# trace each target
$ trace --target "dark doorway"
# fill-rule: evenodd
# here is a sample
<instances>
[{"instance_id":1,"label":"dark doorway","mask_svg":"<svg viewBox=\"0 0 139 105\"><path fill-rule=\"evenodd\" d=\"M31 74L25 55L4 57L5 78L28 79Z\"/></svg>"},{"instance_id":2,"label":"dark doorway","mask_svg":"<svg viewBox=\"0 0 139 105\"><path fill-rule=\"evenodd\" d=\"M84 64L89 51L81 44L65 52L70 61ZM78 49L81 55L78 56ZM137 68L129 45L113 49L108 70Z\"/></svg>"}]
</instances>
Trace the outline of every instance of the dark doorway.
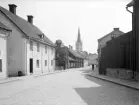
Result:
<instances>
[{"instance_id":1,"label":"dark doorway","mask_svg":"<svg viewBox=\"0 0 139 105\"><path fill-rule=\"evenodd\" d=\"M30 73L33 73L33 59L30 59Z\"/></svg>"}]
</instances>

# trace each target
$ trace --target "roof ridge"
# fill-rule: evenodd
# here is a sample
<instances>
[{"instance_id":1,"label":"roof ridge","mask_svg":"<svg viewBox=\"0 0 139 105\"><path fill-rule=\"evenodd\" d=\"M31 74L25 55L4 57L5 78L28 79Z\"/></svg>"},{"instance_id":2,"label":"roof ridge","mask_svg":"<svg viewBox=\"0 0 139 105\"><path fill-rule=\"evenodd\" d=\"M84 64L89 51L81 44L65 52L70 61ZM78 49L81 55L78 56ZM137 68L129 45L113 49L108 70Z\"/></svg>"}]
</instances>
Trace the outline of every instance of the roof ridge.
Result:
<instances>
[{"instance_id":1,"label":"roof ridge","mask_svg":"<svg viewBox=\"0 0 139 105\"><path fill-rule=\"evenodd\" d=\"M125 33L120 30L114 31L116 30L114 30L109 33L98 39L98 41L100 41L107 36L113 33L114 32L121 32L123 34Z\"/></svg>"},{"instance_id":2,"label":"roof ridge","mask_svg":"<svg viewBox=\"0 0 139 105\"><path fill-rule=\"evenodd\" d=\"M21 17L17 15L12 14L11 12L4 8L0 6L0 11L11 21L12 21L13 24L16 25L17 28L28 37L33 37L37 39L39 39L41 38L37 35L39 34L43 34L43 33L36 25L32 24L31 25L28 21ZM54 44L48 37L47 38L45 34L44 38L45 36L44 40L46 41L43 41L44 43L47 42L46 45L48 43L52 45L54 45Z\"/></svg>"}]
</instances>

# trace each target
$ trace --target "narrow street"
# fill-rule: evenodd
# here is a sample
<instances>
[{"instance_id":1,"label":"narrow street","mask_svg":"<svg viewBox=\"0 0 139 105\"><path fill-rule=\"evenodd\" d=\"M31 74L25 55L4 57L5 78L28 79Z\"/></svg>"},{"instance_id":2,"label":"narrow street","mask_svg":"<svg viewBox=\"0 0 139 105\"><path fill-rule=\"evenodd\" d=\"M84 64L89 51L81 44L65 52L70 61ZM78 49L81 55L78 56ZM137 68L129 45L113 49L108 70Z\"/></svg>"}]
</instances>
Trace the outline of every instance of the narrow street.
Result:
<instances>
[{"instance_id":1,"label":"narrow street","mask_svg":"<svg viewBox=\"0 0 139 105\"><path fill-rule=\"evenodd\" d=\"M0 105L138 105L139 103L139 91L128 88L104 81L91 77L90 77L85 74L89 72L92 70L75 70L77 69L69 71L55 74L42 76L14 82L4 84L0 84L0 94L1 92L0 99Z\"/></svg>"}]
</instances>

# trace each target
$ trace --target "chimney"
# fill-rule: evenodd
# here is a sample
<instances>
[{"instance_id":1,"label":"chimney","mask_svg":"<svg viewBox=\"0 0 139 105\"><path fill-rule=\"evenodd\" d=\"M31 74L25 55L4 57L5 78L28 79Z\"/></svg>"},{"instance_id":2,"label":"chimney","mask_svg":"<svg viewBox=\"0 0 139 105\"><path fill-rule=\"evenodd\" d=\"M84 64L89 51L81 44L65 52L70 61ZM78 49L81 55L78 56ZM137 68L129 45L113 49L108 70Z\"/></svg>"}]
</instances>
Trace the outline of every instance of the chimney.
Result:
<instances>
[{"instance_id":1,"label":"chimney","mask_svg":"<svg viewBox=\"0 0 139 105\"><path fill-rule=\"evenodd\" d=\"M73 46L71 46L71 50L73 50Z\"/></svg>"},{"instance_id":2,"label":"chimney","mask_svg":"<svg viewBox=\"0 0 139 105\"><path fill-rule=\"evenodd\" d=\"M14 4L9 4L9 11L16 15L16 7L18 7Z\"/></svg>"},{"instance_id":3,"label":"chimney","mask_svg":"<svg viewBox=\"0 0 139 105\"><path fill-rule=\"evenodd\" d=\"M71 46L69 44L69 49L71 49Z\"/></svg>"},{"instance_id":4,"label":"chimney","mask_svg":"<svg viewBox=\"0 0 139 105\"><path fill-rule=\"evenodd\" d=\"M114 28L114 31L119 31L119 28Z\"/></svg>"},{"instance_id":5,"label":"chimney","mask_svg":"<svg viewBox=\"0 0 139 105\"><path fill-rule=\"evenodd\" d=\"M28 22L32 24L33 24L33 16L31 15L27 15L28 19Z\"/></svg>"}]
</instances>

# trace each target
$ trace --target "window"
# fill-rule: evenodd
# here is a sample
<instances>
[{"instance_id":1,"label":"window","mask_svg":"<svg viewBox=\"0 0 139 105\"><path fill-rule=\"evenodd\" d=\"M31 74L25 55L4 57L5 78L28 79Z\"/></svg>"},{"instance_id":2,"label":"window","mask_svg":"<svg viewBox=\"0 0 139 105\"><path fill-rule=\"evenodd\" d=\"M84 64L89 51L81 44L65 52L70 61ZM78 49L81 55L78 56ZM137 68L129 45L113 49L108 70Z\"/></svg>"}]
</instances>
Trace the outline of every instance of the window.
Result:
<instances>
[{"instance_id":1,"label":"window","mask_svg":"<svg viewBox=\"0 0 139 105\"><path fill-rule=\"evenodd\" d=\"M39 67L39 60L37 60L36 65L38 69Z\"/></svg>"},{"instance_id":2,"label":"window","mask_svg":"<svg viewBox=\"0 0 139 105\"><path fill-rule=\"evenodd\" d=\"M45 60L45 66L47 66L47 60Z\"/></svg>"},{"instance_id":3,"label":"window","mask_svg":"<svg viewBox=\"0 0 139 105\"><path fill-rule=\"evenodd\" d=\"M53 48L51 48L52 54L54 53L53 50Z\"/></svg>"},{"instance_id":4,"label":"window","mask_svg":"<svg viewBox=\"0 0 139 105\"><path fill-rule=\"evenodd\" d=\"M47 53L47 46L45 46L45 53Z\"/></svg>"},{"instance_id":5,"label":"window","mask_svg":"<svg viewBox=\"0 0 139 105\"><path fill-rule=\"evenodd\" d=\"M51 60L51 67L53 64L53 60Z\"/></svg>"},{"instance_id":6,"label":"window","mask_svg":"<svg viewBox=\"0 0 139 105\"><path fill-rule=\"evenodd\" d=\"M30 51L33 51L33 41L30 41Z\"/></svg>"},{"instance_id":7,"label":"window","mask_svg":"<svg viewBox=\"0 0 139 105\"><path fill-rule=\"evenodd\" d=\"M0 72L2 72L2 59L0 59Z\"/></svg>"},{"instance_id":8,"label":"window","mask_svg":"<svg viewBox=\"0 0 139 105\"><path fill-rule=\"evenodd\" d=\"M40 50L40 45L41 44L37 43L37 52L41 51Z\"/></svg>"}]
</instances>

